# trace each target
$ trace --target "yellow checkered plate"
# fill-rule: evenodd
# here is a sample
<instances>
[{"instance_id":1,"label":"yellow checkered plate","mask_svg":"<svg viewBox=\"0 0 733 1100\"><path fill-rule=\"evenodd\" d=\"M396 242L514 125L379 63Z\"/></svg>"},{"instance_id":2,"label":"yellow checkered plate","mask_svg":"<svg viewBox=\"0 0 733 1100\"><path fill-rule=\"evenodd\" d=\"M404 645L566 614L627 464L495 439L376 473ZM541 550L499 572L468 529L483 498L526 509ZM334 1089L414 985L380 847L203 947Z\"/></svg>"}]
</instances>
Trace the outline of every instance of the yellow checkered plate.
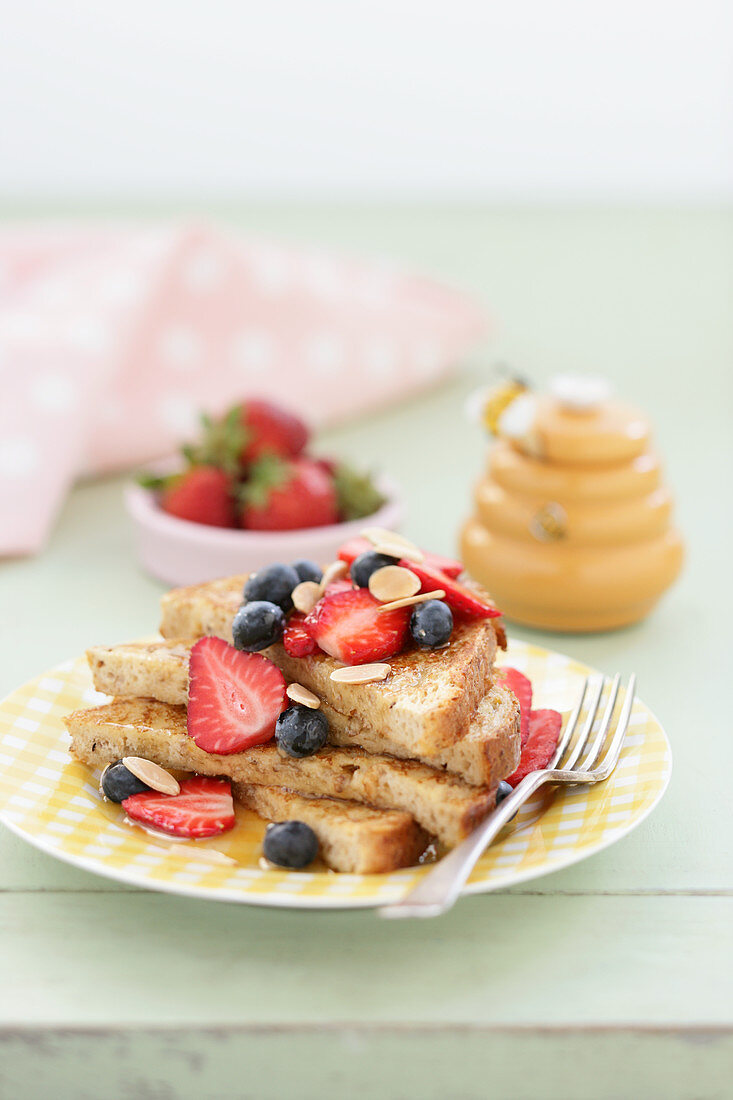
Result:
<instances>
[{"instance_id":1,"label":"yellow checkered plate","mask_svg":"<svg viewBox=\"0 0 733 1100\"><path fill-rule=\"evenodd\" d=\"M62 716L72 710L106 701L93 690L85 659L70 660L21 687L0 704L0 821L44 852L89 871L142 887L226 901L300 908L374 907L398 899L426 870L416 868L385 875L357 876L318 870L304 873L262 869L259 865L264 824L255 814L239 809L236 829L214 841L168 843L124 824L119 809L103 802L98 792L98 776L71 758ZM634 706L625 746L616 770L607 783L549 795L525 805L509 830L481 858L464 891L476 894L504 887L574 864L626 835L651 812L666 788L671 772L671 750L661 725L638 699ZM534 705L568 712L575 703L583 677L592 670L560 654L514 640L505 662L526 671L534 686Z\"/></svg>"}]
</instances>

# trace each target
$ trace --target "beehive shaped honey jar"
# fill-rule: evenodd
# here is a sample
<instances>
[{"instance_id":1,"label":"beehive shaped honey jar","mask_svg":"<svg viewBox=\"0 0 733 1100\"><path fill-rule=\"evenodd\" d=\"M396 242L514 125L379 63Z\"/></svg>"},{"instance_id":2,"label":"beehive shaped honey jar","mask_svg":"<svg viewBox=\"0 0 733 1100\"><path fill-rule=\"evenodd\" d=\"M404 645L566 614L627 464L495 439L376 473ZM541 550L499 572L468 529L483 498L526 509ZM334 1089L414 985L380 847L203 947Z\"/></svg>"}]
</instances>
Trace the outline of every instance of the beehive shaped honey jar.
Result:
<instances>
[{"instance_id":1,"label":"beehive shaped honey jar","mask_svg":"<svg viewBox=\"0 0 733 1100\"><path fill-rule=\"evenodd\" d=\"M521 623L550 630L588 632L617 628L643 619L678 575L683 559L683 544L671 521L672 497L662 481L660 461L652 448L650 424L642 412L611 398L610 389L603 379L561 376L552 381L548 395L533 394L520 383L501 386L482 402L482 417L495 436L486 473L475 488L475 510L461 532L461 556L469 573L485 586L508 617Z\"/></svg>"}]
</instances>

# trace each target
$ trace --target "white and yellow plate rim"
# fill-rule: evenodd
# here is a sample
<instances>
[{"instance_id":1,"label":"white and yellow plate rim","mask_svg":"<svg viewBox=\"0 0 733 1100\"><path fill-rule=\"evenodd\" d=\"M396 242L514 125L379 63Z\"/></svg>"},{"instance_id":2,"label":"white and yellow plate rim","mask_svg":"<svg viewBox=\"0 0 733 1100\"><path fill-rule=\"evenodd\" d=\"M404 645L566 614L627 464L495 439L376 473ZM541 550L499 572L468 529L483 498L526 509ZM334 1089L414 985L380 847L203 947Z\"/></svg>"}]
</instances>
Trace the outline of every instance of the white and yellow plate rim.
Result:
<instances>
[{"instance_id":1,"label":"white and yellow plate rim","mask_svg":"<svg viewBox=\"0 0 733 1100\"><path fill-rule=\"evenodd\" d=\"M288 872L260 867L263 824L254 814L243 813L236 827L239 862L214 859L194 843L163 844L107 815L98 790L98 777L71 757L62 717L70 711L107 701L93 690L85 658L71 659L23 685L0 703L0 821L37 848L82 869L135 886L189 896L249 904L299 908L351 908L379 906L398 898L427 871L423 866L383 875L350 875L324 871ZM481 893L512 886L577 862L611 845L641 823L662 797L671 775L671 751L666 735L656 717L637 699L633 708L629 730L618 767L607 783L568 791L523 808L510 829L482 856L463 893ZM512 640L506 661L528 674L534 687L533 707L570 711L585 677L594 671L567 656L530 644Z\"/></svg>"}]
</instances>

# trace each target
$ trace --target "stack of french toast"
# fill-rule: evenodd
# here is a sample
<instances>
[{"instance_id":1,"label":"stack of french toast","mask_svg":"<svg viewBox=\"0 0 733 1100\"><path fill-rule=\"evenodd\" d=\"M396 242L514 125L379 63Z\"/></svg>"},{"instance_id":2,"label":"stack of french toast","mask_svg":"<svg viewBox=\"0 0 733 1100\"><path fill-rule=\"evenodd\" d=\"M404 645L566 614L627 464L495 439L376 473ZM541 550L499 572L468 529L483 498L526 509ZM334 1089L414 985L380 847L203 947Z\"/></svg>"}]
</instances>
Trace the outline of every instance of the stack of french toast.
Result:
<instances>
[{"instance_id":1,"label":"stack of french toast","mask_svg":"<svg viewBox=\"0 0 733 1100\"><path fill-rule=\"evenodd\" d=\"M238 576L173 590L162 597L161 641L94 647L87 652L96 690L114 697L109 703L67 716L73 755L92 769L130 758L149 760L167 770L228 779L234 798L269 822L304 822L316 835L322 860L335 871L378 874L415 864L432 844L439 852L457 845L495 807L497 785L516 770L520 755L520 710L514 694L495 673L497 646L505 644L501 621L487 594L436 559L403 540L386 542L384 532L372 541L343 549L344 566L298 585L288 597L289 609L273 628L260 606L268 601L247 599L253 578ZM241 740L201 732L212 719L212 705L193 673L206 656L201 639L222 639L213 688L218 691L216 721L234 726L250 702L239 703L227 677L239 659L272 663L285 687L276 723L258 732L259 742L240 748ZM304 706L318 708L324 743L314 751L296 751L280 733L285 715ZM416 578L411 596L390 600L384 594L400 590L400 571ZM447 617L451 623L448 641L433 643ZM354 646L366 634L372 649ZM246 643L258 629L260 642ZM419 610L441 603L432 613Z\"/></svg>"}]
</instances>

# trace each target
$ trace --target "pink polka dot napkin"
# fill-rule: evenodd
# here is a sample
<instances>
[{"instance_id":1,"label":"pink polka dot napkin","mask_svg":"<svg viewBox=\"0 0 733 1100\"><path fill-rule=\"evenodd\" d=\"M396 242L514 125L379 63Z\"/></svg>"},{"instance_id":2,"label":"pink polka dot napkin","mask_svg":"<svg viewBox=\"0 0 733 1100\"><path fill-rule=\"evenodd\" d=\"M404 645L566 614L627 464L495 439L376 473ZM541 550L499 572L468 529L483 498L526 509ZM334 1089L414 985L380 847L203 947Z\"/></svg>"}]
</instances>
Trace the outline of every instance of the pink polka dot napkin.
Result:
<instances>
[{"instance_id":1,"label":"pink polka dot napkin","mask_svg":"<svg viewBox=\"0 0 733 1100\"><path fill-rule=\"evenodd\" d=\"M42 548L71 483L82 473L100 473L133 466L167 454L195 431L200 411L219 413L234 401L257 395L280 401L315 424L337 421L406 397L445 376L484 332L484 315L468 298L432 281L387 265L251 240L205 227L148 226L28 227L0 230L0 374L3 380L0 425L0 555L23 555Z\"/></svg>"}]
</instances>

